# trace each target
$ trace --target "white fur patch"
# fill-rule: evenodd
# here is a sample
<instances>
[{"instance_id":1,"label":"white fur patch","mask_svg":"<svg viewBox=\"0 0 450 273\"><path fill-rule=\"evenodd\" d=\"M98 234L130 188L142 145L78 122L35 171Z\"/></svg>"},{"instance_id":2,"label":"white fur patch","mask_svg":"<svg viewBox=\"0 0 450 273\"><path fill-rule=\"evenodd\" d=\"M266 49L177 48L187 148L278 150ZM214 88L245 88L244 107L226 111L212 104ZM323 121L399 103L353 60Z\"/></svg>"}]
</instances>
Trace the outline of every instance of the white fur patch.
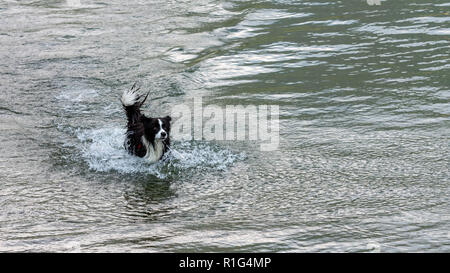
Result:
<instances>
[{"instance_id":1,"label":"white fur patch","mask_svg":"<svg viewBox=\"0 0 450 273\"><path fill-rule=\"evenodd\" d=\"M144 158L146 158L150 163L154 163L160 160L160 159L163 154L164 150L164 146L163 142L159 139L155 139L155 149L153 146L145 137L146 136L141 136L141 140L145 147L147 152Z\"/></svg>"},{"instance_id":2,"label":"white fur patch","mask_svg":"<svg viewBox=\"0 0 450 273\"><path fill-rule=\"evenodd\" d=\"M167 132L163 129L163 124L161 120L162 119L158 119L159 124L160 128L160 129L156 135L155 134L155 139L163 139L167 136ZM161 137L163 136L160 134L164 132L166 134L165 137Z\"/></svg>"},{"instance_id":3,"label":"white fur patch","mask_svg":"<svg viewBox=\"0 0 450 273\"><path fill-rule=\"evenodd\" d=\"M122 104L125 106L131 106L135 104L138 98L136 92L132 92L131 90L125 90L122 95L121 100Z\"/></svg>"}]
</instances>

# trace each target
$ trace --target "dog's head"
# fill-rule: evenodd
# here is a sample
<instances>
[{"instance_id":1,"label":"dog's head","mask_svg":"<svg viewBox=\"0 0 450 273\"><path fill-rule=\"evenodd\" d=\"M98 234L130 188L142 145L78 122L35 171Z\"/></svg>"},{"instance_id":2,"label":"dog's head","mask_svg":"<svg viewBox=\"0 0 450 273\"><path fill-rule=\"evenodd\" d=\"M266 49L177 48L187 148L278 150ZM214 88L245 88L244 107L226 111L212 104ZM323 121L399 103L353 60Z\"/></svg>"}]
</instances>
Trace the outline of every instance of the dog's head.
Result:
<instances>
[{"instance_id":1,"label":"dog's head","mask_svg":"<svg viewBox=\"0 0 450 273\"><path fill-rule=\"evenodd\" d=\"M156 140L161 140L163 141L169 139L170 135L170 125L171 117L167 116L163 118L147 118L144 122L145 132L146 138L153 142Z\"/></svg>"}]
</instances>

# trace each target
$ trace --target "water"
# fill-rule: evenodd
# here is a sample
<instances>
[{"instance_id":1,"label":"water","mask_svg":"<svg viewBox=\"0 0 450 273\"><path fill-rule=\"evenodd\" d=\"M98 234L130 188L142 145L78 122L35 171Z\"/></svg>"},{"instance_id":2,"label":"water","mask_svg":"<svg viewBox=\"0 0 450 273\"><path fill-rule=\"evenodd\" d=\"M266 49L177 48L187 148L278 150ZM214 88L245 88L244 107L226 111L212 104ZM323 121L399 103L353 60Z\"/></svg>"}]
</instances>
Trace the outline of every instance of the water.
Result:
<instances>
[{"instance_id":1,"label":"water","mask_svg":"<svg viewBox=\"0 0 450 273\"><path fill-rule=\"evenodd\" d=\"M322 251L357 252L450 251L449 189L450 41L450 4L445 1L384 1L379 5L368 5L367 1L213 1L119 1L27 1L0 1L0 148L0 251L87 251L153 252L206 251L285 252ZM126 154L121 147L125 121L119 101L120 93L137 81L151 94L144 110L154 116L169 115L171 106L188 101L193 96L203 96L204 105L244 105L277 104L280 108L280 148L274 152L263 152L252 142L175 141L173 147L180 153L170 155L167 161L152 165Z\"/></svg>"}]
</instances>

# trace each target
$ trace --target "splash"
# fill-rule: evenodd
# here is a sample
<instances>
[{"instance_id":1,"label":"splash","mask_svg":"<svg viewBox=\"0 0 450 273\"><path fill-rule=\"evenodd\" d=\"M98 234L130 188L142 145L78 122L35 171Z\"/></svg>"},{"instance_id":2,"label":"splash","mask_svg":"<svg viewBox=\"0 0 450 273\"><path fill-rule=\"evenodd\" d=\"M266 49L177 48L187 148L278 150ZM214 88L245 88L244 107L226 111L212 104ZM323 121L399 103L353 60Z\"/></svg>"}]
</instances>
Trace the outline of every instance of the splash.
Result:
<instances>
[{"instance_id":1,"label":"splash","mask_svg":"<svg viewBox=\"0 0 450 273\"><path fill-rule=\"evenodd\" d=\"M206 142L173 142L171 148L173 149L167 153L161 161L153 164L149 163L144 159L129 155L125 150L123 145L125 129L117 127L107 127L109 128L92 129L84 130L77 132L77 137L81 142L82 157L88 165L90 169L99 172L108 172L115 171L123 174L138 173L150 174L162 179L177 175L186 170L209 171L221 171L225 170L235 162L247 158L244 153L236 153L217 145Z\"/></svg>"}]
</instances>

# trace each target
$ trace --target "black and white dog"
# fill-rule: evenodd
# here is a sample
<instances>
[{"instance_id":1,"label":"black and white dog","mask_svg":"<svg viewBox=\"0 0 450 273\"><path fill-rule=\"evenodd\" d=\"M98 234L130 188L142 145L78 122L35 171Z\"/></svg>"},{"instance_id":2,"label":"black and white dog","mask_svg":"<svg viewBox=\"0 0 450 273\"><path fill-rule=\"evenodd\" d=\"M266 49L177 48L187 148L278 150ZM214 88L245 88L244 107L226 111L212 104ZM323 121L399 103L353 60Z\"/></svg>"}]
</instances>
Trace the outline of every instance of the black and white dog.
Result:
<instances>
[{"instance_id":1,"label":"black and white dog","mask_svg":"<svg viewBox=\"0 0 450 273\"><path fill-rule=\"evenodd\" d=\"M121 101L126 113L127 119L127 129L124 147L131 154L148 159L151 163L159 161L170 146L170 125L171 117L167 116L163 118L150 118L140 113L140 108L144 103L147 98L148 94L144 96L138 93L139 88L137 88L135 83L132 88L129 90L124 91Z\"/></svg>"}]
</instances>

